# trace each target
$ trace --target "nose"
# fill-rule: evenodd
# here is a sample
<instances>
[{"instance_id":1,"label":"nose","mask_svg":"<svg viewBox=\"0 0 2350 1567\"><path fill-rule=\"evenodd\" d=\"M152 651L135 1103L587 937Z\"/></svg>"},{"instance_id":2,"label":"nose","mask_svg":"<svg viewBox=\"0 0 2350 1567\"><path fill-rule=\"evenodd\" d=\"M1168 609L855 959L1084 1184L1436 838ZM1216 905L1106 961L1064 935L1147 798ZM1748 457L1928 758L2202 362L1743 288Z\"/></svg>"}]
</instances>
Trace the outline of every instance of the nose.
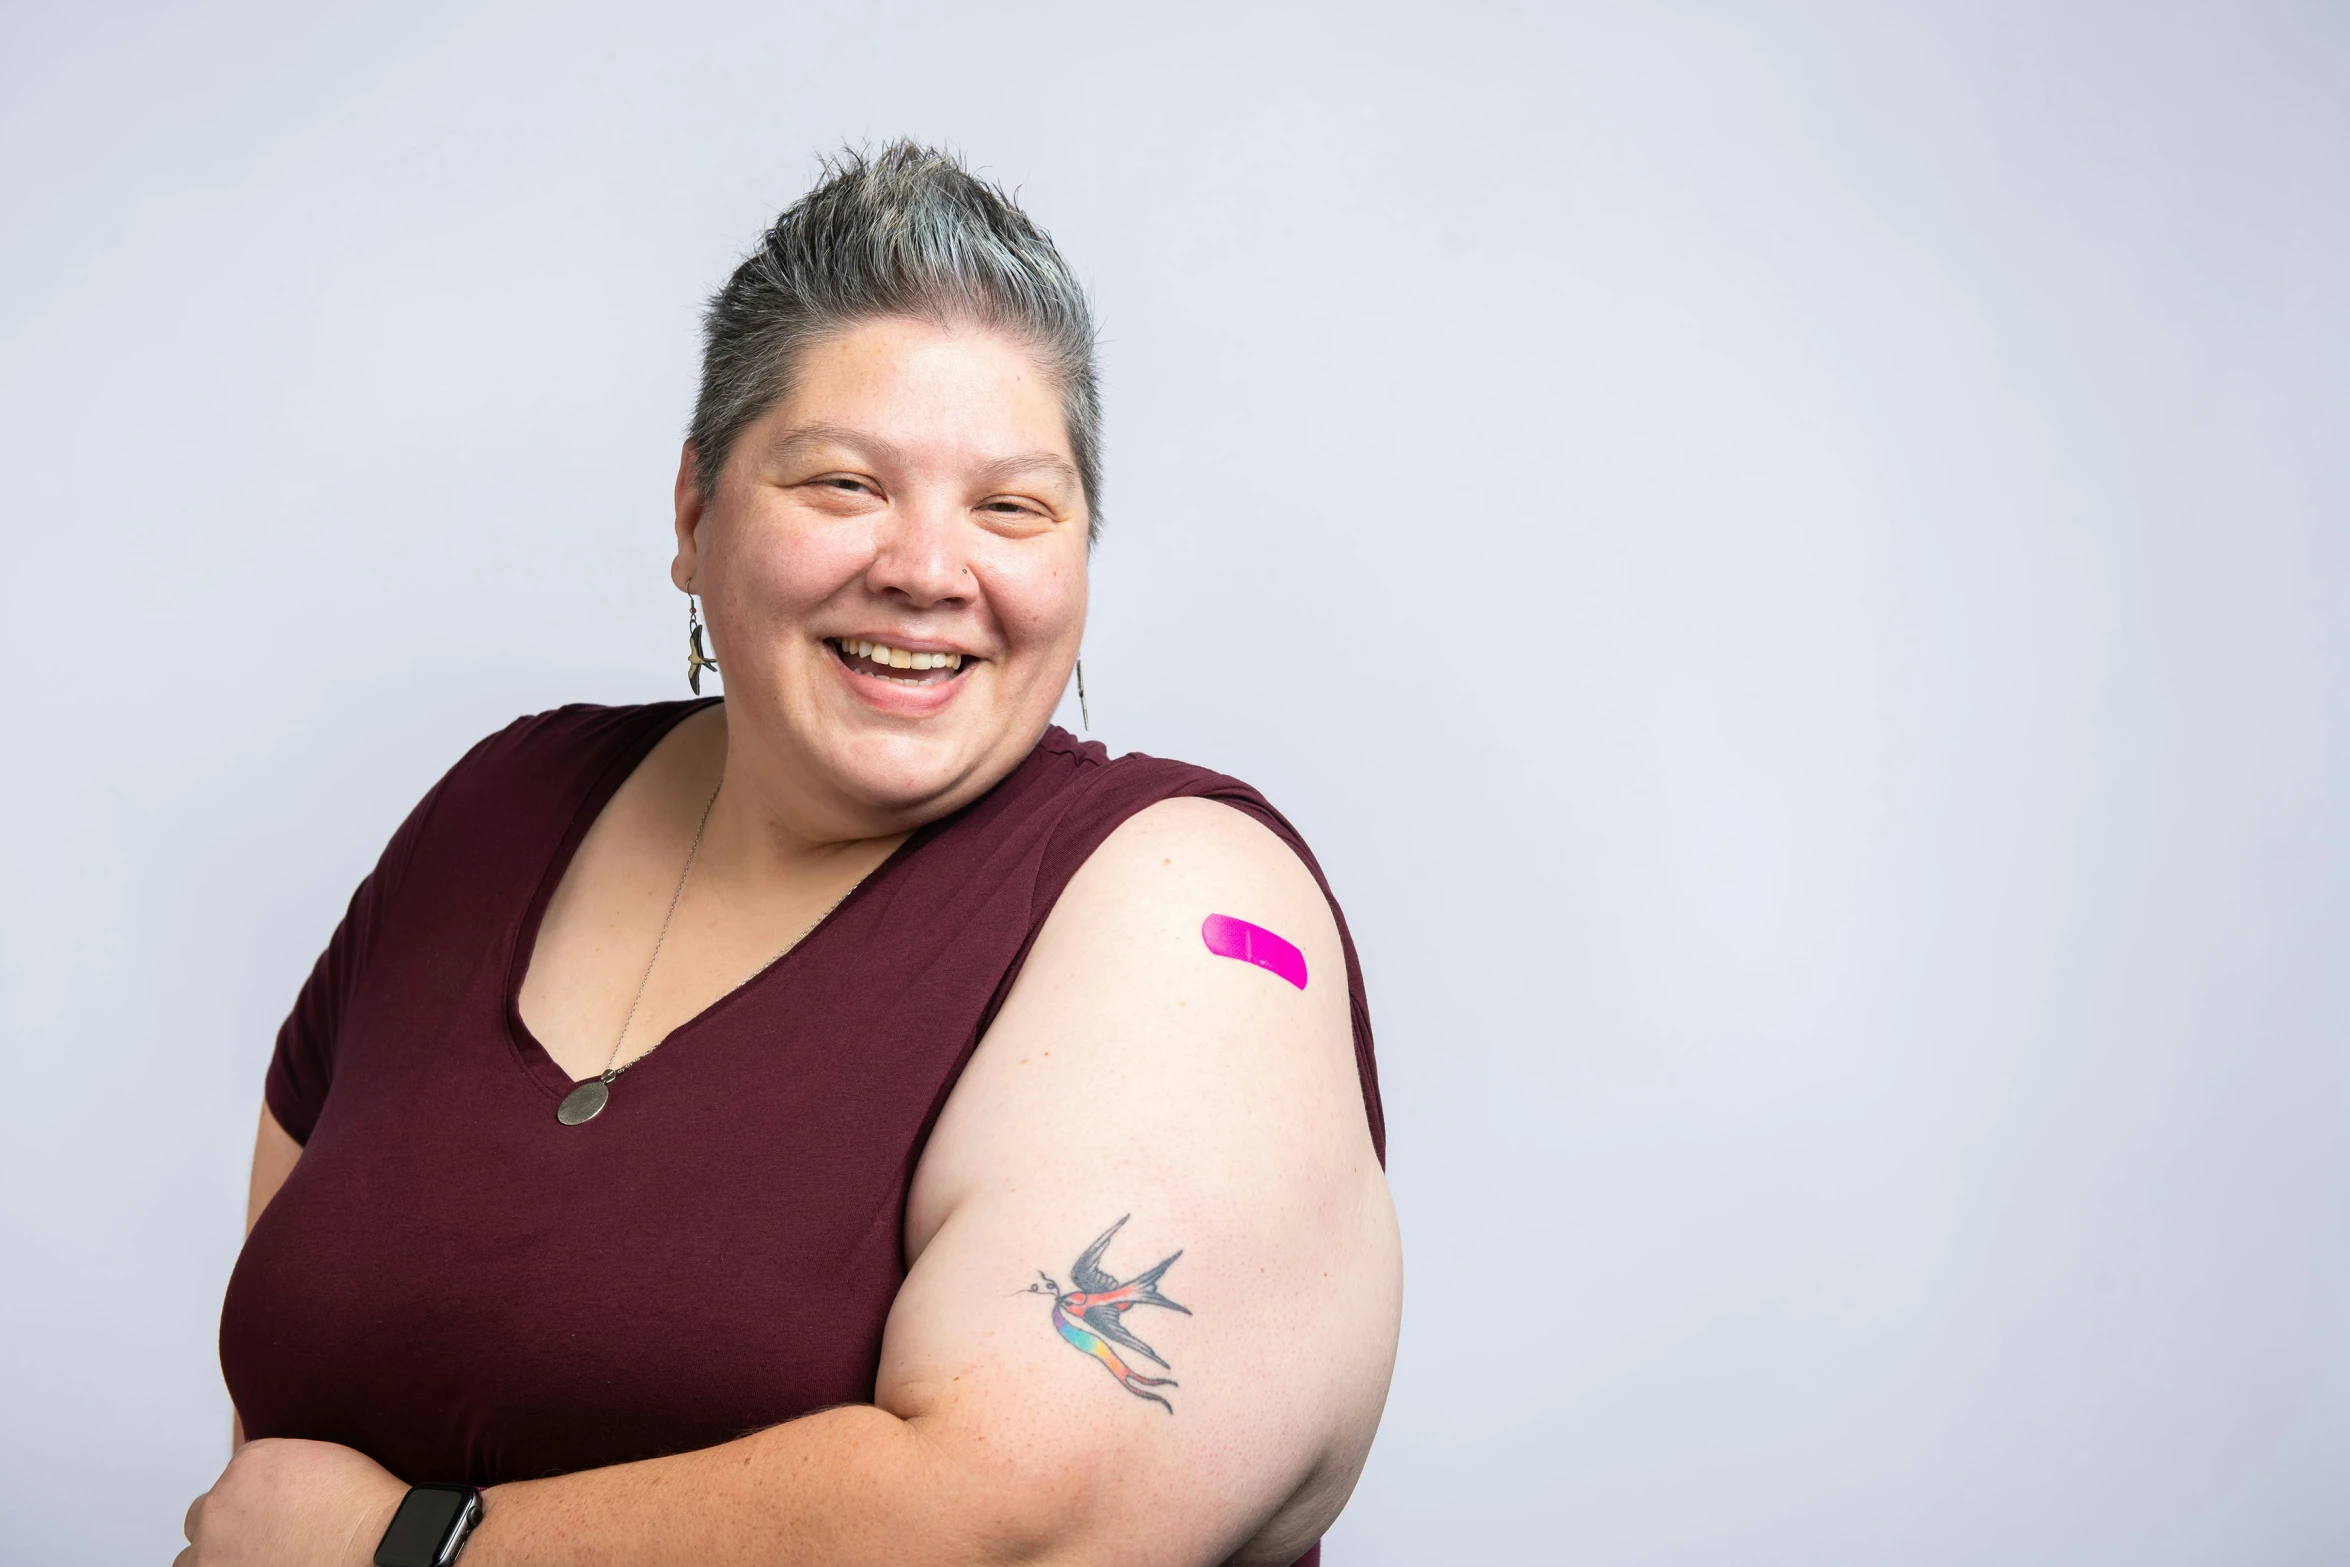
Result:
<instances>
[{"instance_id":1,"label":"nose","mask_svg":"<svg viewBox=\"0 0 2350 1567\"><path fill-rule=\"evenodd\" d=\"M896 598L915 609L926 609L967 599L976 584L961 550L960 510L942 498L911 497L892 507L879 526L874 557L867 574L868 589L879 596Z\"/></svg>"}]
</instances>

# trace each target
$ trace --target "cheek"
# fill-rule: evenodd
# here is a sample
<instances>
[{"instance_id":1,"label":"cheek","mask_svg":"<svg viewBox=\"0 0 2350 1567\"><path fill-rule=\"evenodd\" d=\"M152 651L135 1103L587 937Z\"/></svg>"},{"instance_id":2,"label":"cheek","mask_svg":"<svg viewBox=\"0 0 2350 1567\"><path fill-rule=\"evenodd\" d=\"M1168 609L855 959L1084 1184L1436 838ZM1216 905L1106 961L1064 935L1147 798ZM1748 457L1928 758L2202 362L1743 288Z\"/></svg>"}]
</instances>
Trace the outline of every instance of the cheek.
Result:
<instances>
[{"instance_id":1,"label":"cheek","mask_svg":"<svg viewBox=\"0 0 2350 1567\"><path fill-rule=\"evenodd\" d=\"M794 619L812 611L861 579L871 555L848 530L798 529L775 527L749 532L724 559L724 580L731 586L730 601L756 620L769 623Z\"/></svg>"},{"instance_id":2,"label":"cheek","mask_svg":"<svg viewBox=\"0 0 2350 1567\"><path fill-rule=\"evenodd\" d=\"M1033 645L1048 645L1076 638L1082 630L1087 598L1087 582L1083 559L1067 560L1057 557L1019 560L989 574L987 585L991 604L1008 637Z\"/></svg>"}]
</instances>

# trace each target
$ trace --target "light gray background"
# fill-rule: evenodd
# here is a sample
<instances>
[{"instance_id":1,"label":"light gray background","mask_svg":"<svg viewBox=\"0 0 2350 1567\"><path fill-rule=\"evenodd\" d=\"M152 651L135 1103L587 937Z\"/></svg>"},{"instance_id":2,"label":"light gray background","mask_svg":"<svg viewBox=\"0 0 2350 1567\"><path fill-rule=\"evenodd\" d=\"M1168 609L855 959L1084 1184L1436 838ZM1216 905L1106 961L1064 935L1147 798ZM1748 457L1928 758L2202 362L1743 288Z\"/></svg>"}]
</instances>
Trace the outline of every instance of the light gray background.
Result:
<instances>
[{"instance_id":1,"label":"light gray background","mask_svg":"<svg viewBox=\"0 0 2350 1567\"><path fill-rule=\"evenodd\" d=\"M2310 1563L2350 1558L2350 529L2350 17L2322 6L544 6L11 8L0 38L0 504L6 520L5 1078L0 1080L0 1555L13 1562L160 1562L225 1451L214 1333L269 1038L345 898L407 806L472 738L530 709L679 695L682 604L666 584L669 479L694 377L696 307L828 145L904 133L947 141L1020 190L1096 290L1106 331L1110 501L1087 658L1098 735L1248 776L1305 827L1354 917L1378 1021L1411 1295L1389 1417L1332 1563Z\"/></svg>"}]
</instances>

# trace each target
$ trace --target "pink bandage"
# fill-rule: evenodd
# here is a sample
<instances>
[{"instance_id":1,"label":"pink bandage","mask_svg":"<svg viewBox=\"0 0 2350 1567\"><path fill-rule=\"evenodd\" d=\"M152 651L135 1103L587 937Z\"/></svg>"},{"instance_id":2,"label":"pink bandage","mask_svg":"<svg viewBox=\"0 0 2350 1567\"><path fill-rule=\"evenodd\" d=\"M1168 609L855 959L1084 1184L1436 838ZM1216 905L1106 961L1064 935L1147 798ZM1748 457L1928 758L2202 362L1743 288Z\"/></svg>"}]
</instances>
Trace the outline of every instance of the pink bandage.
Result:
<instances>
[{"instance_id":1,"label":"pink bandage","mask_svg":"<svg viewBox=\"0 0 2350 1567\"><path fill-rule=\"evenodd\" d=\"M1210 914L1202 923L1201 936L1210 953L1246 962L1272 972L1301 990L1306 988L1309 973L1301 949L1280 936L1253 923L1220 914Z\"/></svg>"}]
</instances>

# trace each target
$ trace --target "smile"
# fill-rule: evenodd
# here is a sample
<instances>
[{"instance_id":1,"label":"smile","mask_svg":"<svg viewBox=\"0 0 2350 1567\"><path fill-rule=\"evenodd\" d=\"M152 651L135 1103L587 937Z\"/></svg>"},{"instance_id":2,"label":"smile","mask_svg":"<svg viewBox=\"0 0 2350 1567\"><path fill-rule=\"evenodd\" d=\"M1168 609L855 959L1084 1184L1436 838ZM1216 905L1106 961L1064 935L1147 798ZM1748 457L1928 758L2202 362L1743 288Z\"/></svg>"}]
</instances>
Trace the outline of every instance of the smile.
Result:
<instances>
[{"instance_id":1,"label":"smile","mask_svg":"<svg viewBox=\"0 0 2350 1567\"><path fill-rule=\"evenodd\" d=\"M964 673L966 663L977 664L977 657L954 652L909 651L859 638L827 638L825 644L839 661L853 672L903 685L937 685L955 680Z\"/></svg>"}]
</instances>

